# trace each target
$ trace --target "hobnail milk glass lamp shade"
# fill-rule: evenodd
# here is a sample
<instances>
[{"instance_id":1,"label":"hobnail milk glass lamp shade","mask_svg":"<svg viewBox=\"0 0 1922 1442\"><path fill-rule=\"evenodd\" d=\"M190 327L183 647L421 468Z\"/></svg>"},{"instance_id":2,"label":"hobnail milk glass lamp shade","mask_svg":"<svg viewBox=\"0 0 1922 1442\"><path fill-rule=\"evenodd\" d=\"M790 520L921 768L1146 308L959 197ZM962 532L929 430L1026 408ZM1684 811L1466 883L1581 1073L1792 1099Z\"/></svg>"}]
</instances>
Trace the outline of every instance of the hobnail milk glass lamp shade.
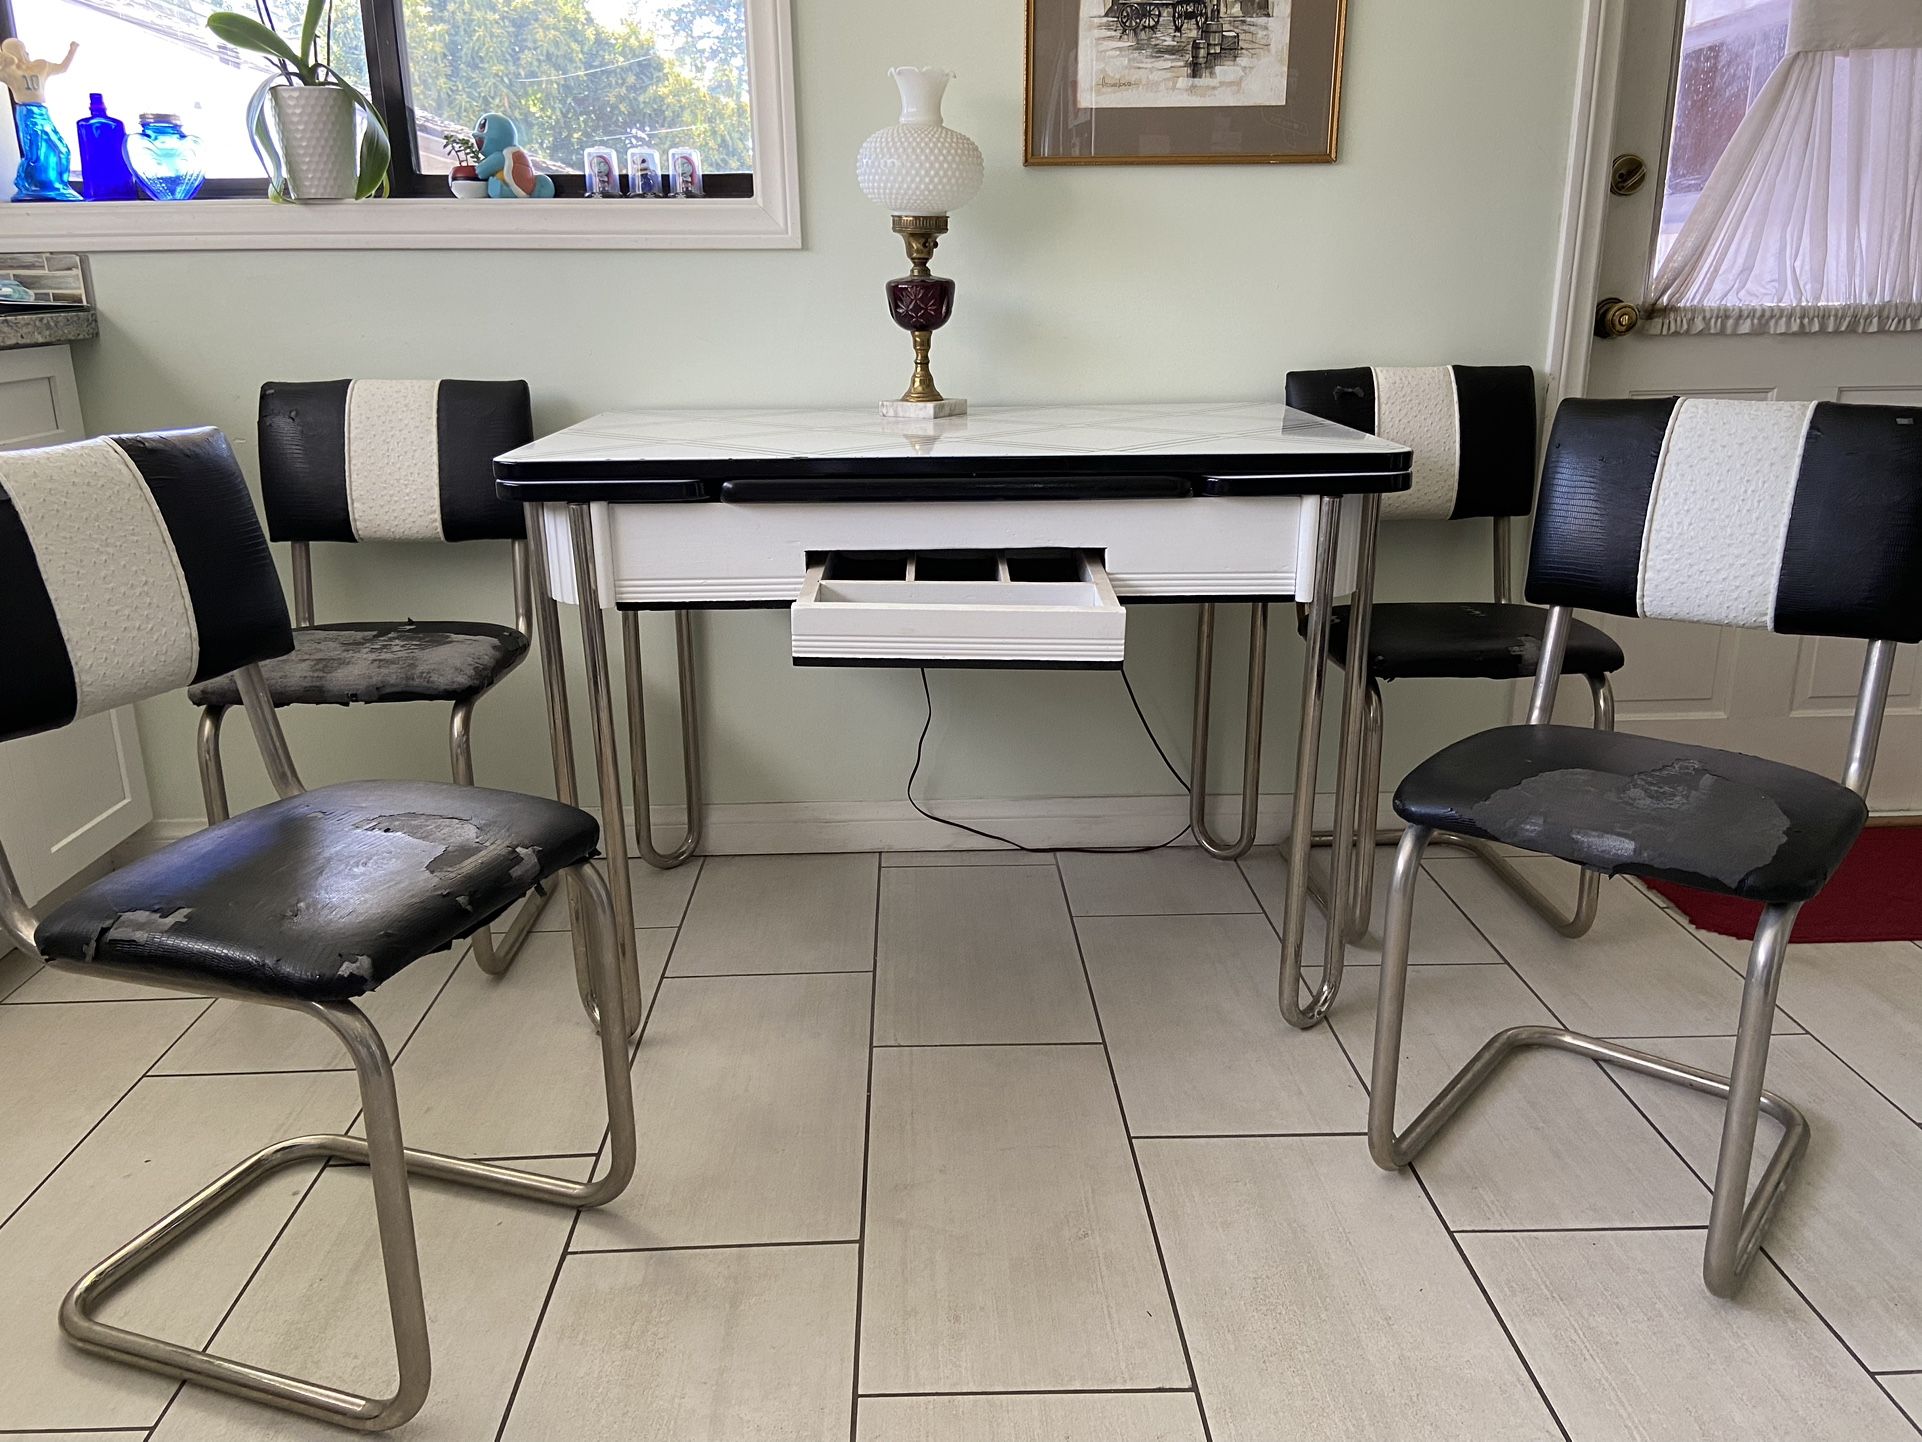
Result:
<instances>
[{"instance_id":1,"label":"hobnail milk glass lamp shade","mask_svg":"<svg viewBox=\"0 0 1922 1442\"><path fill-rule=\"evenodd\" d=\"M902 95L902 110L899 122L870 136L859 149L856 168L858 184L869 199L894 215L943 216L965 204L980 188L983 178L983 158L974 141L942 124L941 99L951 74L938 68L897 67L889 71Z\"/></svg>"}]
</instances>

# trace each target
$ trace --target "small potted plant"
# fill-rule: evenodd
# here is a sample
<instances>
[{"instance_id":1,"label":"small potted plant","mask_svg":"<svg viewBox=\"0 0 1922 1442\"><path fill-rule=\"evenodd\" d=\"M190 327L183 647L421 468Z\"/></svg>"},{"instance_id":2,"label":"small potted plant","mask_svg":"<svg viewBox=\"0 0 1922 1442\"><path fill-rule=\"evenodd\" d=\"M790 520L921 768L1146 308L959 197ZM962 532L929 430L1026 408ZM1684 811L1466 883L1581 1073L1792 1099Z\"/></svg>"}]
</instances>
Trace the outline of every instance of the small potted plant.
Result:
<instances>
[{"instance_id":1,"label":"small potted plant","mask_svg":"<svg viewBox=\"0 0 1922 1442\"><path fill-rule=\"evenodd\" d=\"M272 199L305 201L367 198L387 191L390 154L389 135L370 101L331 65L331 0L307 0L296 45L288 42L273 30L263 2L260 19L218 9L205 21L209 30L225 44L265 55L276 67L250 99L246 121L251 141L268 175Z\"/></svg>"},{"instance_id":2,"label":"small potted plant","mask_svg":"<svg viewBox=\"0 0 1922 1442\"><path fill-rule=\"evenodd\" d=\"M478 177L477 166L484 157L476 137L464 131L452 131L443 137L444 152L456 162L449 175L449 188L455 196L461 198L486 198L488 191L487 183Z\"/></svg>"}]
</instances>

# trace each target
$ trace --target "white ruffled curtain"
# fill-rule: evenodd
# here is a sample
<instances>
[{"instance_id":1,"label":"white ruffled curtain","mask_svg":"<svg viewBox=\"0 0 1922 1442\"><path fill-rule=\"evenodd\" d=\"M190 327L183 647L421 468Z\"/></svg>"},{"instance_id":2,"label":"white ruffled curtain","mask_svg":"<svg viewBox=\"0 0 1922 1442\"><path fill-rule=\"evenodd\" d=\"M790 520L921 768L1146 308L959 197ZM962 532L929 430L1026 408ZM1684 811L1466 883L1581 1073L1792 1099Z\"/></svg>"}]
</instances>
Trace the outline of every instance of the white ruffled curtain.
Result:
<instances>
[{"instance_id":1,"label":"white ruffled curtain","mask_svg":"<svg viewBox=\"0 0 1922 1442\"><path fill-rule=\"evenodd\" d=\"M1786 56L1755 101L1718 163L1652 284L1649 329L1670 334L1922 330L1922 0L1794 0Z\"/></svg>"}]
</instances>

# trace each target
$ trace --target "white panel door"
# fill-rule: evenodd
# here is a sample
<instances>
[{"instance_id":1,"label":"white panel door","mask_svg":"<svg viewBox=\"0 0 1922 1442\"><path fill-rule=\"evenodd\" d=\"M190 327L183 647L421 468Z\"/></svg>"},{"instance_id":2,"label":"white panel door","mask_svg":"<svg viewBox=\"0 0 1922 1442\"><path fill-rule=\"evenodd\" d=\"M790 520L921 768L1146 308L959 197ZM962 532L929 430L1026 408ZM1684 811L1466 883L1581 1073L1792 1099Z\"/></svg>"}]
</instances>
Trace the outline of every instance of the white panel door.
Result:
<instances>
[{"instance_id":1,"label":"white panel door","mask_svg":"<svg viewBox=\"0 0 1922 1442\"><path fill-rule=\"evenodd\" d=\"M124 708L83 721L62 731L0 744L0 838L30 904L102 857L152 819L152 811L132 709ZM0 352L0 449L16 449L80 439L84 434L69 351L62 345Z\"/></svg>"},{"instance_id":2,"label":"white panel door","mask_svg":"<svg viewBox=\"0 0 1922 1442\"><path fill-rule=\"evenodd\" d=\"M1645 303L1657 249L1680 226L1723 144L1783 51L1789 0L1610 0L1621 24L1612 145L1590 153L1605 162L1617 156L1645 157L1647 180L1629 195L1610 192L1612 165L1598 164L1584 182L1604 203L1595 296ZM1630 660L1617 681L1623 729L1758 753L1838 776L1864 646L1683 624L1601 621L1620 638ZM1591 343L1586 385L1573 391L1594 396L1698 395L1922 405L1922 334L1675 336L1636 331ZM1900 658L1870 801L1878 812L1922 812L1922 670L1911 647ZM1585 711L1569 697L1568 720ZM1571 317L1586 329L1593 316Z\"/></svg>"}]
</instances>

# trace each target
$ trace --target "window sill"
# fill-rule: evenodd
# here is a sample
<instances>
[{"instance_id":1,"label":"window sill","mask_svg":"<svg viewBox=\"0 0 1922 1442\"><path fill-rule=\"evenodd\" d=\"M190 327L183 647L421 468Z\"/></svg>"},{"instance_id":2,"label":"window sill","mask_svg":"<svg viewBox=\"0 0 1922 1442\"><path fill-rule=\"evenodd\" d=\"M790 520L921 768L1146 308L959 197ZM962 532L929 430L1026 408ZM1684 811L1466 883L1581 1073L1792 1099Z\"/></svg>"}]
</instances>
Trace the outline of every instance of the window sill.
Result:
<instances>
[{"instance_id":1,"label":"window sill","mask_svg":"<svg viewBox=\"0 0 1922 1442\"><path fill-rule=\"evenodd\" d=\"M402 198L295 205L248 199L162 203L146 201L0 205L0 250L144 251L261 250L783 249L801 246L797 198L790 184L767 185L763 176L753 198L550 200L529 201Z\"/></svg>"}]
</instances>

